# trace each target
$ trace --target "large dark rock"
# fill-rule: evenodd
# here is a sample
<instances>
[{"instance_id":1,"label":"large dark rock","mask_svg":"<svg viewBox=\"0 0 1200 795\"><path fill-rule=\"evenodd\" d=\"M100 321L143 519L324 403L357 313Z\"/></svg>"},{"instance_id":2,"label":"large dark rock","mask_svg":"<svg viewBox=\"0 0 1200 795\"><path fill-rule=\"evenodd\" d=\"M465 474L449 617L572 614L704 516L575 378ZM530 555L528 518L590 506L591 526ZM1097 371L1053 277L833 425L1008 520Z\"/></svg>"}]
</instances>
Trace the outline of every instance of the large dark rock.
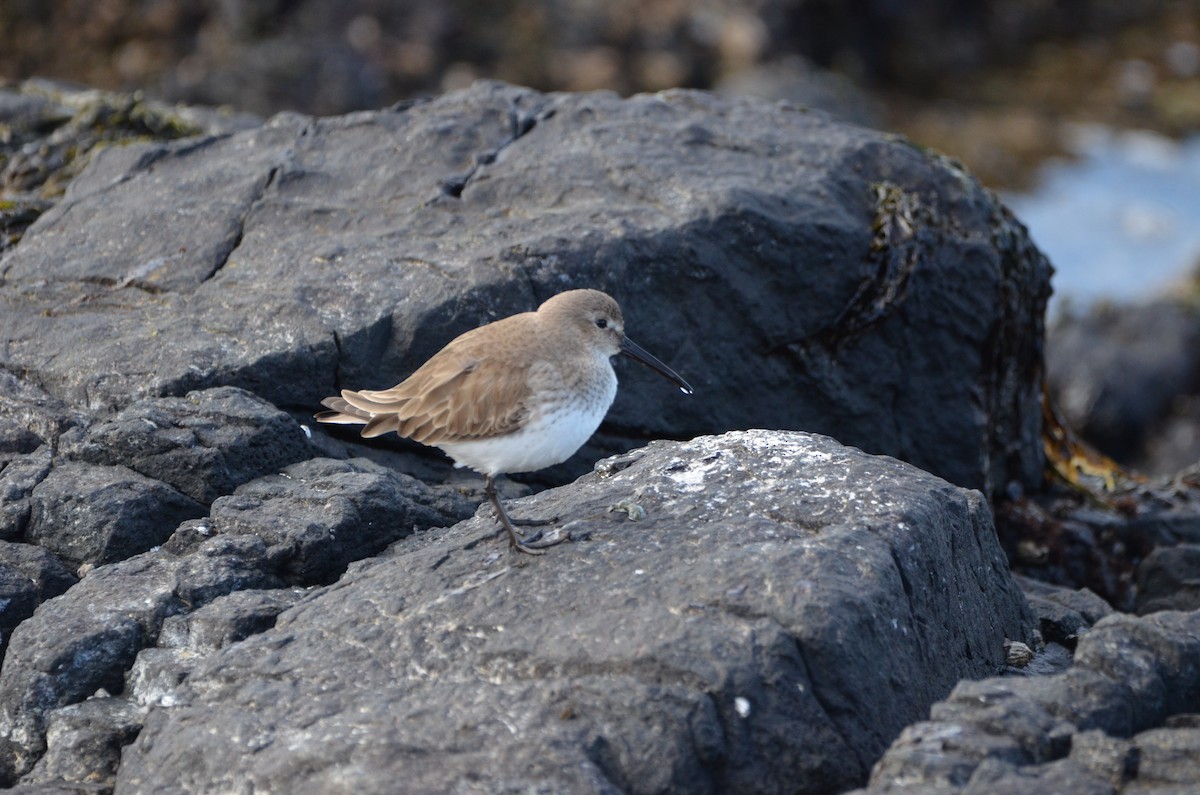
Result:
<instances>
[{"instance_id":1,"label":"large dark rock","mask_svg":"<svg viewBox=\"0 0 1200 795\"><path fill-rule=\"evenodd\" d=\"M908 727L875 767L866 795L913 793L967 793L1056 792L1065 795L1089 795L1094 792L1118 792L1191 791L1200 779L1200 734L1194 726L1196 712L1200 712L1200 611L1187 613L1163 612L1144 618L1117 614L1103 619L1079 640L1073 668L1051 677L991 679L960 684L947 700L932 707L929 720Z\"/></svg>"},{"instance_id":2,"label":"large dark rock","mask_svg":"<svg viewBox=\"0 0 1200 795\"><path fill-rule=\"evenodd\" d=\"M389 111L318 120L287 114L243 133L106 149L0 261L0 333L7 341L0 363L69 402L98 410L119 409L138 399L226 385L239 386L282 408L308 411L338 387L377 388L396 383L458 332L536 304L566 288L588 286L610 290L625 308L630 335L661 354L699 389L695 400L669 400L663 384L639 371L621 372L625 385L586 461L647 436L683 437L737 427L803 428L912 462L958 484L991 491L1015 480L1034 485L1041 480L1040 395L1042 317L1051 269L1020 226L987 190L951 162L896 139L790 106L677 91L623 99L607 94L546 95L493 82Z\"/></svg>"},{"instance_id":3,"label":"large dark rock","mask_svg":"<svg viewBox=\"0 0 1200 795\"><path fill-rule=\"evenodd\" d=\"M1138 569L1136 612L1143 615L1163 610L1200 610L1200 544L1181 544L1176 546L1158 548L1144 559Z\"/></svg>"},{"instance_id":4,"label":"large dark rock","mask_svg":"<svg viewBox=\"0 0 1200 795\"><path fill-rule=\"evenodd\" d=\"M117 789L126 792L217 792L241 785L291 791L392 792L401 779L407 792L449 791L468 784L491 791L833 792L859 782L888 742L961 679L1002 669L1005 638L1028 639L1034 622L1004 564L983 499L914 468L805 434L753 431L678 443L660 443L604 465L580 482L521 501L514 515L555 516L573 540L536 559L511 551L489 515L394 545L388 557L356 566L335 585L281 615L274 628L214 653L156 708L121 763Z\"/></svg>"},{"instance_id":5,"label":"large dark rock","mask_svg":"<svg viewBox=\"0 0 1200 795\"><path fill-rule=\"evenodd\" d=\"M0 779L32 786L111 781L115 755L150 709L149 724L117 773L131 791L253 782L273 788L394 788L398 764L413 790L480 775L488 783L573 788L823 791L858 784L891 739L960 680L1002 670L1006 640L1028 639L1034 623L995 543L985 497L1010 484L1040 482L1041 321L1050 269L1018 223L971 177L942 157L796 107L679 91L623 100L609 94L553 95L488 82L436 100L330 120L286 115L247 131L102 148L57 203L0 256L0 536L41 544L89 574L16 627L0 676ZM820 430L985 491L969 494L929 474L813 437L762 431L653 448L570 489L541 495L513 512L560 516L575 540L534 561L512 558L487 509L451 532L421 533L475 514L478 500L395 472L446 473L411 461L414 447L382 439L366 463L352 442L308 421L319 400L341 388L390 386L456 334L579 285L608 289L623 303L630 332L699 387L686 401L640 370L622 368L622 392L596 441L544 481L562 481L606 452L655 438L755 426ZM269 742L249 756L238 738ZM300 460L318 450L351 460ZM288 586L327 586L300 599ZM346 570L391 545L388 557Z\"/></svg>"}]
</instances>

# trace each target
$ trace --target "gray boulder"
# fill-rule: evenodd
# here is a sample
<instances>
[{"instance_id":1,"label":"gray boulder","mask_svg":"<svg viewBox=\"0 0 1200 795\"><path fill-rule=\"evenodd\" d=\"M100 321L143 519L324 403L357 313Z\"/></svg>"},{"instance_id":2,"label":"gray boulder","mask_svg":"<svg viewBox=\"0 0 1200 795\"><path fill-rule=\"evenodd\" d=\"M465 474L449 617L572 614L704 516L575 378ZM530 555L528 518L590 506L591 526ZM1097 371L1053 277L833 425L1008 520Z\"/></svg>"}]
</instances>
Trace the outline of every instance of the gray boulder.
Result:
<instances>
[{"instance_id":1,"label":"gray boulder","mask_svg":"<svg viewBox=\"0 0 1200 795\"><path fill-rule=\"evenodd\" d=\"M1040 416L1042 319L1051 269L1020 226L988 191L950 161L895 139L795 107L677 90L623 100L605 93L548 95L497 83L478 83L472 89L390 110L321 120L285 114L244 133L107 148L1 260L0 367L27 376L65 401L99 411L123 409L133 400L238 385L283 409L311 410L340 387L378 388L395 384L455 335L576 286L611 291L626 310L630 335L661 354L698 388L697 400L666 400L662 382L630 371L602 433L578 461L631 447L646 437L684 437L742 427L794 428L822 432L870 451L898 456L958 484L991 492L1013 480L1035 485L1041 478ZM579 462L551 476L561 482L584 469Z\"/></svg>"},{"instance_id":2,"label":"gray boulder","mask_svg":"<svg viewBox=\"0 0 1200 795\"><path fill-rule=\"evenodd\" d=\"M909 466L806 434L752 431L679 443L659 443L606 463L576 484L519 501L514 516L556 517L573 540L534 560L509 550L490 514L395 544L385 557L356 565L336 584L282 614L273 628L211 654L148 716L146 726L124 755L116 783L121 792L218 792L245 785L292 792L389 792L400 779L408 792L443 792L470 785L492 791L659 792L832 792L855 784L896 734L961 679L1002 670L1005 638L1030 639L1034 621L1005 565L983 499Z\"/></svg>"},{"instance_id":3,"label":"gray boulder","mask_svg":"<svg viewBox=\"0 0 1200 795\"><path fill-rule=\"evenodd\" d=\"M795 789L799 773L811 791L856 785L895 735L961 679L1002 669L1005 639L1029 641L1033 621L997 550L985 498L1011 483L1040 483L1041 322L1050 269L1018 223L971 177L942 157L797 107L678 91L623 100L608 94L554 95L487 82L439 99L328 120L285 115L250 130L100 149L60 200L0 254L0 536L40 544L89 574L16 627L0 676L0 764L5 782L39 786L112 771L112 755L147 708L150 722L118 773L134 792L172 776L198 789L240 776L266 783L235 739L279 738L256 758L279 768L271 787L369 789L403 761L414 788L436 789L457 774L567 788ZM474 515L478 499L398 475L396 470L444 479L445 461L397 440L378 440L367 464L353 434L331 435L308 420L322 396L395 383L456 334L580 285L610 290L624 306L630 332L699 387L694 400L677 399L641 370L623 370L621 395L593 444L541 482L563 482L605 452L627 450L645 439L758 426L814 429L907 460L985 496L822 439L760 432L652 448L573 489L541 495L513 513L560 516L576 540L538 561L512 561L489 512L446 533L420 532ZM128 701L135 709L74 708L95 696ZM355 768L341 764L362 731L369 737ZM320 450L351 461L300 460Z\"/></svg>"}]
</instances>

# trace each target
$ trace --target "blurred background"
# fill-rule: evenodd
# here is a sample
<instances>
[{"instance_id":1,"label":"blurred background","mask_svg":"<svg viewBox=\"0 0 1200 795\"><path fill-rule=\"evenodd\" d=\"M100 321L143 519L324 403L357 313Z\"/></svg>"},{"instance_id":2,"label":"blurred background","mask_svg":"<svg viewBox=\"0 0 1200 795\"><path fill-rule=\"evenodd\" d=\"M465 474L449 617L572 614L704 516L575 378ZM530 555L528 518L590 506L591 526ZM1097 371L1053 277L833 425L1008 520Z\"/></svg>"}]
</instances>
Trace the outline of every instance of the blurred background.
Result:
<instances>
[{"instance_id":1,"label":"blurred background","mask_svg":"<svg viewBox=\"0 0 1200 795\"><path fill-rule=\"evenodd\" d=\"M400 100L440 93L491 77L544 90L611 90L623 94L687 87L789 100L827 110L851 122L896 132L959 159L1010 204L1057 268L1052 329L1091 312L1095 321L1071 338L1051 334L1051 369L1063 373L1100 344L1126 347L1135 358L1154 354L1162 333L1200 336L1200 99L1200 0L543 0L0 0L0 80L12 85L33 77L72 81L95 88L142 92L151 99L222 106L263 116L288 109L321 116L384 107ZM1121 432L1143 438L1175 411L1178 394L1191 397L1186 430L1171 435L1180 449L1164 467L1200 458L1200 358L1189 341L1170 362L1181 390L1156 404L1157 418ZM1095 314L1096 307L1134 303L1144 306L1166 299L1188 307L1177 333ZM1081 385L1054 383L1074 424L1084 428L1103 397L1090 385L1113 362L1103 359ZM1127 461L1145 460L1140 440L1132 452L1109 440L1104 445ZM1146 392L1110 370L1110 390Z\"/></svg>"}]
</instances>

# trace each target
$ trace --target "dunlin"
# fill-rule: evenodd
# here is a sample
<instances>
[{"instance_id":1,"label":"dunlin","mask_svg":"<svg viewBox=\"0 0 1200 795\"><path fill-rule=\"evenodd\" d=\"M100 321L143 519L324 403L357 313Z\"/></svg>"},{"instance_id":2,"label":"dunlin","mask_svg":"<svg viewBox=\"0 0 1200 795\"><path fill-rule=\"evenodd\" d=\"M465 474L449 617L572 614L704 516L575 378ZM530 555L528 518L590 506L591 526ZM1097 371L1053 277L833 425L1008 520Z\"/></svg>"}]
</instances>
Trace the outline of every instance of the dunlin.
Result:
<instances>
[{"instance_id":1,"label":"dunlin","mask_svg":"<svg viewBox=\"0 0 1200 795\"><path fill-rule=\"evenodd\" d=\"M369 438L392 432L444 451L461 467L467 467L485 476L485 492L513 545L523 552L542 555L538 538L526 540L519 535L497 496L494 480L498 475L533 471L563 462L576 452L594 432L614 400L618 383L610 359L619 353L629 356L676 384L687 395L693 389L669 367L625 337L622 313L616 301L601 291L583 289L561 293L544 302L535 312L525 312L482 326L457 337L397 386L384 390L344 391L321 402L331 410L315 416L324 423L364 425L360 435Z\"/></svg>"}]
</instances>

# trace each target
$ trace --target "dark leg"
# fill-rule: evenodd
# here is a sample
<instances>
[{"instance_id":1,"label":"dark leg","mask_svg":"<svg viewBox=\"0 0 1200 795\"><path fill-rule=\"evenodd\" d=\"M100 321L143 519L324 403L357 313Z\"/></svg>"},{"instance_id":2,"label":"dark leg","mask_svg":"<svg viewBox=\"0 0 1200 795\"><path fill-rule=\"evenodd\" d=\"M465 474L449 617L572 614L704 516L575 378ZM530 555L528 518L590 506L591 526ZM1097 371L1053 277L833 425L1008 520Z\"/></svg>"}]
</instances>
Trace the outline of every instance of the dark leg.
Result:
<instances>
[{"instance_id":1,"label":"dark leg","mask_svg":"<svg viewBox=\"0 0 1200 795\"><path fill-rule=\"evenodd\" d=\"M544 550L531 545L539 539L535 538L532 542L527 542L518 535L512 522L505 511L497 494L493 479L490 475L485 475L485 494L493 505L498 519L510 537L510 545L525 553L539 555L544 554ZM551 543L560 543L563 538Z\"/></svg>"}]
</instances>

